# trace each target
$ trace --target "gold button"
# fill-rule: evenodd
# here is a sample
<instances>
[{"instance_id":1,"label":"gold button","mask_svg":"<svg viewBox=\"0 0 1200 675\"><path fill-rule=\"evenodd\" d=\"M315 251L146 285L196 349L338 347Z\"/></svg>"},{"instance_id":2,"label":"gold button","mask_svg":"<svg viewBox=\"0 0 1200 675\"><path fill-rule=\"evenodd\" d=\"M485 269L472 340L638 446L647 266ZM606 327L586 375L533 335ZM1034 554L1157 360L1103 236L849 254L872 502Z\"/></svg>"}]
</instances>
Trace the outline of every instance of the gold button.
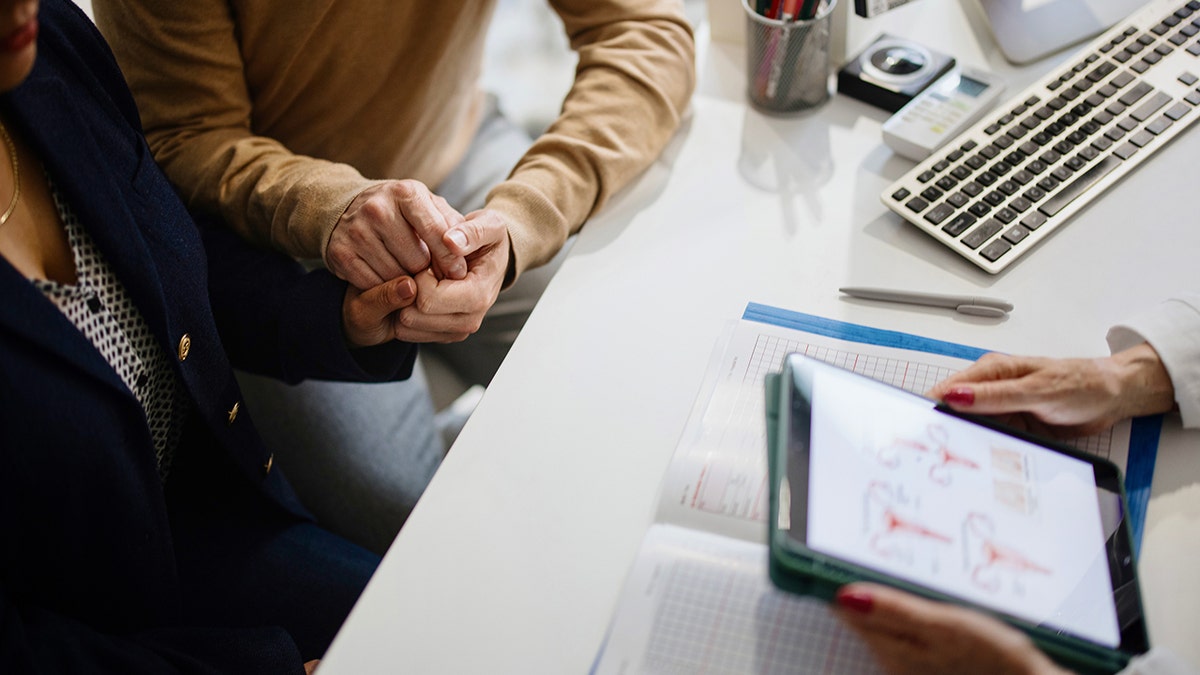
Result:
<instances>
[{"instance_id":1,"label":"gold button","mask_svg":"<svg viewBox=\"0 0 1200 675\"><path fill-rule=\"evenodd\" d=\"M264 473L265 478L270 472L273 466L274 455L271 453L268 458L267 462L263 465Z\"/></svg>"},{"instance_id":2,"label":"gold button","mask_svg":"<svg viewBox=\"0 0 1200 675\"><path fill-rule=\"evenodd\" d=\"M181 362L186 360L189 354L191 345L191 340L190 335L185 333L180 339L178 347L178 357Z\"/></svg>"},{"instance_id":3,"label":"gold button","mask_svg":"<svg viewBox=\"0 0 1200 675\"><path fill-rule=\"evenodd\" d=\"M228 418L228 423L231 424L235 421L239 412L240 406L240 402L235 402L231 409L227 412Z\"/></svg>"}]
</instances>

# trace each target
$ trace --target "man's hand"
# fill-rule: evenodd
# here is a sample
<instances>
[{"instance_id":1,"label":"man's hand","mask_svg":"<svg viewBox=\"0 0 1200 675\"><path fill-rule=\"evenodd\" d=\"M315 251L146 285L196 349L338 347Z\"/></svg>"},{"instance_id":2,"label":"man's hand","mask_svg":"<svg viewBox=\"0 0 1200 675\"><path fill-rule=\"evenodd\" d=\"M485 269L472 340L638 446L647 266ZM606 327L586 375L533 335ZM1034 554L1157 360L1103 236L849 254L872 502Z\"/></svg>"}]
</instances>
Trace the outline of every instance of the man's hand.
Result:
<instances>
[{"instance_id":1,"label":"man's hand","mask_svg":"<svg viewBox=\"0 0 1200 675\"><path fill-rule=\"evenodd\" d=\"M352 348L372 346L400 338L399 311L413 304L416 294L416 284L412 278L406 276L390 280L365 291L360 291L352 286L348 286L343 303L343 329L347 342Z\"/></svg>"},{"instance_id":2,"label":"man's hand","mask_svg":"<svg viewBox=\"0 0 1200 675\"><path fill-rule=\"evenodd\" d=\"M1062 675L1066 673L1041 652L1025 634L983 613L948 604L930 601L889 587L866 583L856 583L839 588L834 609L838 617L863 638L882 668L893 675L910 674L930 675L968 673L986 675Z\"/></svg>"},{"instance_id":3,"label":"man's hand","mask_svg":"<svg viewBox=\"0 0 1200 675\"><path fill-rule=\"evenodd\" d=\"M406 341L447 343L461 341L479 329L485 314L496 301L508 268L510 247L508 232L503 218L494 211L483 210L470 213L464 221L448 230L443 239L444 245L455 254L466 258L467 273L463 279L439 278L430 270L414 276L417 286L417 301L400 312L398 337Z\"/></svg>"},{"instance_id":4,"label":"man's hand","mask_svg":"<svg viewBox=\"0 0 1200 675\"><path fill-rule=\"evenodd\" d=\"M462 255L454 252L445 244L444 235L453 226L459 225L464 218L442 198L432 193L424 184L414 180L401 180L382 183L366 189L355 198L335 226L325 251L325 262L330 271L359 289L368 289L400 276L411 275L431 267L439 278L463 279L467 272L467 264Z\"/></svg>"},{"instance_id":5,"label":"man's hand","mask_svg":"<svg viewBox=\"0 0 1200 675\"><path fill-rule=\"evenodd\" d=\"M1168 411L1174 405L1174 391L1170 378L1157 354L1149 344L1144 343L1108 357L1092 359L1057 359L987 354L975 364L937 384L927 396L944 401L957 411L997 416L1013 426L1057 437L1075 437L1097 433L1125 418Z\"/></svg>"}]
</instances>

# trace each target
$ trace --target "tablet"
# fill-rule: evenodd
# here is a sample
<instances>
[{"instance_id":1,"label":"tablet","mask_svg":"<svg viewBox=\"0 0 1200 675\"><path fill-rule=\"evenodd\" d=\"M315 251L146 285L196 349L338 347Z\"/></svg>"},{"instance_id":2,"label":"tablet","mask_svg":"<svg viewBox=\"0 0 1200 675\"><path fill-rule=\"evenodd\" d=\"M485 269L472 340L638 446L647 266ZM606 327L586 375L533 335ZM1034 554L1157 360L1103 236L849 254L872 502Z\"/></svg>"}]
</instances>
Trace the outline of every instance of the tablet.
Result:
<instances>
[{"instance_id":1,"label":"tablet","mask_svg":"<svg viewBox=\"0 0 1200 675\"><path fill-rule=\"evenodd\" d=\"M963 416L922 397L798 354L787 356L782 373L767 378L770 483L770 575L776 586L831 599L839 586L858 579L884 583L929 597L982 609L1026 631L1053 658L1076 669L1116 671L1148 645L1120 472L1112 462L978 418Z\"/></svg>"}]
</instances>

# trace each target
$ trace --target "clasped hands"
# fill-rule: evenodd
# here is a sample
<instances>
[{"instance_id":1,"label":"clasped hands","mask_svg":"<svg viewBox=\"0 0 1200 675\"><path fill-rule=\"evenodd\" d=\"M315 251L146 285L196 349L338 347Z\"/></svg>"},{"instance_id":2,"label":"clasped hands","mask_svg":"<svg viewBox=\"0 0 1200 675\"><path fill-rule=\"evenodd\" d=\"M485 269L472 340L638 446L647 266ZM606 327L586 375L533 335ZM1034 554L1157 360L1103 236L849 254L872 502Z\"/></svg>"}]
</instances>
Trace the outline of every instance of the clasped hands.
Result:
<instances>
[{"instance_id":1,"label":"clasped hands","mask_svg":"<svg viewBox=\"0 0 1200 675\"><path fill-rule=\"evenodd\" d=\"M349 283L343 307L343 323L347 341L352 347L371 346L392 340L445 343L461 341L477 330L499 294L509 264L510 245L506 223L497 212L484 209L463 216L417 180L384 181L363 191L354 199L333 230L324 254L328 270Z\"/></svg>"}]
</instances>

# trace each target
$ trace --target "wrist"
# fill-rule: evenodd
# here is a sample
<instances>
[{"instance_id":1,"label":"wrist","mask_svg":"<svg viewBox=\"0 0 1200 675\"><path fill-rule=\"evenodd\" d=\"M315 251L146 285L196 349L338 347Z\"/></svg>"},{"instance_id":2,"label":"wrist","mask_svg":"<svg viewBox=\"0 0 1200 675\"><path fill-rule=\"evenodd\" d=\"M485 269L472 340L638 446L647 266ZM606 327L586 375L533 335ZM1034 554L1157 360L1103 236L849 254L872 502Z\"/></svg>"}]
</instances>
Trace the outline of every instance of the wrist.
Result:
<instances>
[{"instance_id":1,"label":"wrist","mask_svg":"<svg viewBox=\"0 0 1200 675\"><path fill-rule=\"evenodd\" d=\"M1168 412L1174 407L1175 398L1173 384L1157 352L1147 343L1142 343L1114 354L1108 358L1113 367L1118 387L1118 398L1123 418Z\"/></svg>"}]
</instances>

